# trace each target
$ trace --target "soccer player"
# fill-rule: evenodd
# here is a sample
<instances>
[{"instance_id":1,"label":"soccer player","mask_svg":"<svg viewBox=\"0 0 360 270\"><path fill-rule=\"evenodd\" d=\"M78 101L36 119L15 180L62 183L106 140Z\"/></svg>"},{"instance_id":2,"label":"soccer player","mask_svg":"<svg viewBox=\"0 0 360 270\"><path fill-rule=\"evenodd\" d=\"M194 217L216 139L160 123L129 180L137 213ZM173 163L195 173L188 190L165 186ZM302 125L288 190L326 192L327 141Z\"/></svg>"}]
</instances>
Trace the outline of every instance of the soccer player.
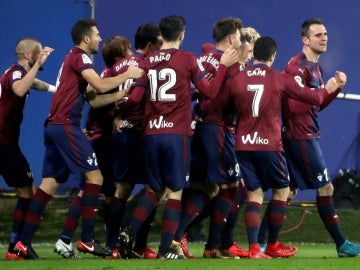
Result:
<instances>
[{"instance_id":1,"label":"soccer player","mask_svg":"<svg viewBox=\"0 0 360 270\"><path fill-rule=\"evenodd\" d=\"M147 179L145 171L144 156L143 128L144 106L144 102L134 105L126 106L125 102L118 112L118 121L114 125L115 127L113 132L112 143L114 178L116 185L116 191L109 207L109 223L108 246L111 248L116 248L119 231L123 218L127 201L133 190L135 184L147 184ZM147 55L160 49L162 44L162 38L160 32L159 27L152 23L147 23L140 26L137 30L135 36L135 52L121 60L116 62L112 69L113 74L120 74L126 71L130 64L141 67L144 59ZM155 216L155 208L150 216L146 220L137 234L135 244L133 250L128 253L121 244L119 248L123 258L136 257L134 258L156 259L157 254L147 246L147 237L151 227L151 224ZM130 79L120 86L120 88L126 88L133 84L134 80Z\"/></svg>"},{"instance_id":2,"label":"soccer player","mask_svg":"<svg viewBox=\"0 0 360 270\"><path fill-rule=\"evenodd\" d=\"M204 251L203 256L207 258L235 258L238 256L247 257L247 253L243 250L234 242L226 243L226 246L222 246L221 239L223 230L233 204L236 195L239 189L240 171L238 162L236 158L234 145L235 137L234 117L231 108L231 104L227 107L216 110L211 109L205 112L201 110L202 103L206 102L206 98L200 97L196 112L199 116L199 120L196 125L192 143L192 160L190 176L190 187L185 194L183 201L185 206L183 210L181 221L175 239L180 241L184 231L189 224L203 208L205 201L212 195L204 194L203 186L208 185L213 187L208 190L219 189L211 204L210 215L210 224L207 243ZM207 72L214 75L218 72L220 59L223 53L230 48L240 51L241 43L241 37L240 32L242 25L241 19L228 17L215 22L213 30L213 37L216 44L215 48L205 53L199 57L199 60ZM240 72L240 64L237 63L227 70L224 81L235 73ZM222 98L224 89L222 87L216 99ZM230 248L234 253L228 252Z\"/></svg>"},{"instance_id":3,"label":"soccer player","mask_svg":"<svg viewBox=\"0 0 360 270\"><path fill-rule=\"evenodd\" d=\"M291 257L297 252L297 248L293 246L286 246L279 242L278 236L284 221L289 191L289 182L285 156L282 146L280 121L281 101L282 96L289 96L298 100L319 105L326 98L337 89L337 79L331 78L324 89L316 91L297 83L295 79L287 74L271 69L276 53L276 41L269 37L262 37L255 42L254 51L254 64L227 81L225 87L229 96L224 101L216 100L214 106L222 106L228 102L234 102L236 110L236 152L242 171L246 187L248 191L248 201L245 213L245 222L249 245L249 258L256 259L265 259L273 257ZM267 216L269 223L269 237L265 253L261 252L257 237L260 223L260 215L264 192L271 188L273 193L268 207Z\"/></svg>"},{"instance_id":4,"label":"soccer player","mask_svg":"<svg viewBox=\"0 0 360 270\"><path fill-rule=\"evenodd\" d=\"M105 195L104 206L104 216L106 227L106 235L108 235L108 228L112 221L108 213L110 203L115 191L111 154L112 148L112 124L114 117L114 102L122 100L129 92L130 88L124 89L118 87L105 93L97 92L95 96L93 94L94 89L88 89L87 95L89 104L91 105L87 117L85 133L93 148L97 157L99 167L104 179L101 190L101 193ZM63 229L58 240L55 244L54 250L65 258L78 258L78 255L74 252L71 241L81 215L81 198L84 191L81 190L73 200L69 208L63 225ZM104 78L111 77L117 74L112 73L112 66L118 61L131 53L131 44L125 37L119 36L112 36L103 43L102 50L102 55L106 66L99 77ZM105 257L108 259L115 259L121 257L117 249L111 247L106 243L106 247L112 251L112 255Z\"/></svg>"},{"instance_id":5,"label":"soccer player","mask_svg":"<svg viewBox=\"0 0 360 270\"><path fill-rule=\"evenodd\" d=\"M352 243L345 238L341 230L338 217L333 202L333 186L329 178L322 151L319 144L320 134L320 128L318 120L318 113L329 105L345 85L346 81L346 75L342 72L336 71L335 75L341 82L337 91L324 100L320 105L314 106L308 105L294 100L290 98L284 99L282 110L283 112L283 131L282 136L291 179L292 183L301 190L313 189L317 190L316 201L318 212L326 228L336 244L337 253L339 257L350 257L360 255L360 246ZM303 22L301 29L301 37L303 45L302 52L292 58L285 68L285 72L291 75L302 84L313 88L320 89L323 87L322 68L319 62L320 55L326 52L328 39L328 34L325 26L322 20L317 18L312 18Z\"/></svg>"},{"instance_id":6,"label":"soccer player","mask_svg":"<svg viewBox=\"0 0 360 270\"><path fill-rule=\"evenodd\" d=\"M249 43L247 52L247 56L244 60L243 63L245 67L253 58L253 51L254 45L256 41L260 36L260 34L254 28L250 27L243 27L241 30L241 36Z\"/></svg>"},{"instance_id":7,"label":"soccer player","mask_svg":"<svg viewBox=\"0 0 360 270\"><path fill-rule=\"evenodd\" d=\"M43 69L43 65L54 49L47 47L42 48L41 42L33 38L23 38L18 41L15 47L15 52L17 59L17 63L10 66L3 74L0 78L0 174L3 178L9 187L14 187L18 194L18 199L13 214L13 219L12 230L8 250L4 259L11 260L23 259L15 253L14 249L15 245L19 238L30 200L33 195L35 190L32 171L26 158L23 154L19 146L20 127L22 122L25 102L29 94L29 88L38 90L54 92L55 86L51 85L36 78L38 71Z\"/></svg>"},{"instance_id":8,"label":"soccer player","mask_svg":"<svg viewBox=\"0 0 360 270\"><path fill-rule=\"evenodd\" d=\"M173 243L175 233L177 229L182 208L181 204L182 190L188 185L189 175L189 143L192 132L191 127L191 80L201 94L213 99L217 96L227 67L238 61L238 53L234 48L225 52L220 59L218 72L211 83L206 79L204 69L194 54L178 49L185 38L185 20L182 16L172 15L161 19L159 26L163 39L163 44L161 50L148 55L145 61L145 76L138 80L134 89L127 102L139 103L145 94L144 136L145 152L145 164L150 188L139 203L130 222L130 226L119 235L127 238L129 234L137 232L141 224L158 204L164 189L166 189L166 203L162 218L162 233L157 258L180 259L185 258L181 251L181 245Z\"/></svg>"},{"instance_id":9,"label":"soccer player","mask_svg":"<svg viewBox=\"0 0 360 270\"><path fill-rule=\"evenodd\" d=\"M85 182L81 199L82 219L82 231L81 238L77 243L78 250L103 257L111 255L111 251L107 250L95 241L93 236L97 211L98 198L103 180L103 177L99 169L95 153L90 143L80 128L81 115L85 100L84 95L88 84L100 92L105 92L116 87L127 79L141 76L144 71L135 67L129 68L127 72L117 76L101 79L93 68L93 64L90 55L98 52L98 47L101 40L96 21L92 19L84 19L76 22L71 31L72 39L75 46L66 57L60 69L56 84L57 90L51 102L50 113L45 122L44 138L45 154L43 165L43 177L42 182L33 197L29 205L22 233L14 248L24 259L40 259L31 245L31 241L41 221L41 215L49 201L55 193L60 183L66 181L70 173L82 173Z\"/></svg>"}]
</instances>

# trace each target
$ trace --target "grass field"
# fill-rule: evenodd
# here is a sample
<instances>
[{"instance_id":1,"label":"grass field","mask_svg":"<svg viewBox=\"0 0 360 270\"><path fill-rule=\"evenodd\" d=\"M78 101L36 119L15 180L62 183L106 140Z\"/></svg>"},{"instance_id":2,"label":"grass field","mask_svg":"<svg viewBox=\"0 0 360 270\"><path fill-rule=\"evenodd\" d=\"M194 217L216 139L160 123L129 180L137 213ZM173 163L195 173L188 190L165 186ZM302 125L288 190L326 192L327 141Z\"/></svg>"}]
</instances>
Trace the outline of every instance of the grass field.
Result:
<instances>
[{"instance_id":1,"label":"grass field","mask_svg":"<svg viewBox=\"0 0 360 270\"><path fill-rule=\"evenodd\" d=\"M107 270L120 269L133 270L137 269L146 270L194 270L192 269L227 270L234 269L239 270L243 269L250 270L270 270L279 269L284 270L288 269L295 270L327 270L334 269L339 270L356 269L360 269L360 257L350 258L338 258L335 250L334 245L324 244L298 244L299 251L294 257L286 259L256 260L243 259L237 260L207 259L201 258L203 249L203 244L197 243L191 243L189 246L194 255L199 257L195 259L179 260L142 260L138 259L126 260L107 260L91 256L93 255L81 254L82 259L74 260L70 260L64 259L52 251L53 247L48 245L34 246L35 250L45 259L40 261L8 261L0 260L0 269L3 270L47 270L56 269L93 270L97 269ZM0 255L3 259L5 251L1 248Z\"/></svg>"},{"instance_id":2,"label":"grass field","mask_svg":"<svg viewBox=\"0 0 360 270\"><path fill-rule=\"evenodd\" d=\"M303 270L360 269L360 257L339 259L333 242L321 221L313 204L306 204L294 203L288 207L287 216L280 239L284 244L298 245L299 251L294 257L288 259L254 260L243 259L237 260L203 259L202 254L204 247L204 243L190 243L189 247L192 253L199 258L194 259L170 261L164 260L106 260L81 253L82 259L78 260L66 260L53 252L53 246L61 230L69 202L63 198L55 198L49 204L43 216L43 221L33 241L35 249L44 260L38 261L8 261L4 260L11 228L11 214L16 199L7 197L0 199L0 270L15 270L32 269L36 270L65 269L82 269L86 270L99 269L105 270L120 269L130 270L135 269L152 269L156 270L171 269L219 269L223 270L234 269L243 270L260 269L286 269ZM346 237L353 242L360 243L359 225L360 221L360 210L338 210L342 229ZM152 230L149 236L150 246L157 252L161 223L161 205L155 218ZM243 222L243 212L241 212L235 236L235 240L241 243L242 247L247 248L245 230ZM100 213L95 232L96 238L102 242L104 237L103 225ZM79 229L74 235L74 242L79 238ZM207 220L202 230L205 235L207 231Z\"/></svg>"}]
</instances>

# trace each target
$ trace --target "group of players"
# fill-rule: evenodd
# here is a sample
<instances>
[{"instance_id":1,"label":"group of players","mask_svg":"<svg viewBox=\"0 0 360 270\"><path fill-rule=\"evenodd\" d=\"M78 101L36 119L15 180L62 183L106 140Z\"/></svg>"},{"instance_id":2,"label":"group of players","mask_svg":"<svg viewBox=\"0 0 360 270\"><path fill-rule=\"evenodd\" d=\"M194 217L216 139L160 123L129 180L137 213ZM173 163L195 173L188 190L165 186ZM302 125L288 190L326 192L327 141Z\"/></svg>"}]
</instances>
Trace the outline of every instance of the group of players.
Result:
<instances>
[{"instance_id":1,"label":"group of players","mask_svg":"<svg viewBox=\"0 0 360 270\"><path fill-rule=\"evenodd\" d=\"M27 38L18 41L15 50L19 62L11 66L0 78L0 148L1 154L0 173L8 185L16 188L19 194L13 217L13 225L6 260L40 259L30 243L39 226L42 214L60 184L66 181L71 173L82 173L83 179L80 191L71 204L54 250L66 258L79 258L72 245L72 238L80 216L82 220L81 237L76 246L79 251L110 259L122 258L181 259L194 257L187 247L186 230L194 222L210 216L208 238L202 255L206 258L238 258L265 259L294 256L298 250L296 246L287 246L279 242L278 236L285 219L286 208L298 189L317 189L316 202L319 214L326 228L334 240L339 258L357 256L360 252L360 246L345 239L332 200L333 189L318 141L320 134L317 113L330 104L346 83L346 74L338 71L324 84L318 59L327 49L327 31L321 19L308 19L301 25L303 50L290 60L283 73L271 68L276 56L276 41L270 37L261 37L253 28L243 28L241 19L228 17L216 22L213 29L214 44L204 44L201 57L179 49L185 35L186 22L182 16L173 15L162 18L158 26L151 23L141 25L135 34L134 53L127 38L114 36L105 41L102 47L102 54L106 67L100 77L94 70L91 54L97 53L101 39L96 21L92 19L80 20L73 26L71 33L74 47L62 63L55 87L36 78L36 74L53 50L48 47L42 48L39 40ZM54 92L48 117L45 122L44 135L45 151L42 182L35 192L30 166L18 146L19 132L25 100L30 88ZM165 197L159 250L155 252L147 246L147 237L159 203ZM104 211L106 230L105 247L93 239L100 191L105 195ZM249 246L247 250L239 247L234 238L240 207L245 204L245 224ZM144 184L129 220L124 224L123 219L127 203L135 184ZM85 100L91 104L84 131L79 127ZM272 189L272 196L261 221L261 210L264 194L268 189Z\"/></svg>"}]
</instances>

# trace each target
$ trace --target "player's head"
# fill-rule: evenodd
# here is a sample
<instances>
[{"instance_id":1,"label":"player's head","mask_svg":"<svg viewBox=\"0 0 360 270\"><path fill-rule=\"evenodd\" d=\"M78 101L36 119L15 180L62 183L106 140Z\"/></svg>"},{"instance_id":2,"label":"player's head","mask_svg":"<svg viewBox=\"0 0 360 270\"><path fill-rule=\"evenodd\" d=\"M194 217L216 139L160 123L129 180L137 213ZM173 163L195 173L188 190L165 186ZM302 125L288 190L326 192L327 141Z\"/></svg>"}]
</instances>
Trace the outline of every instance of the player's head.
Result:
<instances>
[{"instance_id":1,"label":"player's head","mask_svg":"<svg viewBox=\"0 0 360 270\"><path fill-rule=\"evenodd\" d=\"M173 15L162 18L160 21L159 26L161 34L164 40L168 42L180 41L180 42L184 39L184 35L186 26L186 22L184 17L179 15Z\"/></svg>"},{"instance_id":2,"label":"player's head","mask_svg":"<svg viewBox=\"0 0 360 270\"><path fill-rule=\"evenodd\" d=\"M71 34L74 45L77 46L84 44L84 45L89 53L97 53L98 51L99 44L101 40L101 38L99 32L97 28L97 22L93 19L84 19L76 22L73 27L71 31Z\"/></svg>"},{"instance_id":3,"label":"player's head","mask_svg":"<svg viewBox=\"0 0 360 270\"><path fill-rule=\"evenodd\" d=\"M251 58L249 57L249 53L251 49L253 52L253 47L251 44L251 39L246 35L241 35L240 42L241 40L241 45L239 51L239 58L240 58L239 62L244 68Z\"/></svg>"},{"instance_id":4,"label":"player's head","mask_svg":"<svg viewBox=\"0 0 360 270\"><path fill-rule=\"evenodd\" d=\"M260 38L260 35L254 28L250 27L246 27L241 29L241 33L242 39L247 40L247 41L249 44L248 53L248 57L247 62L249 62L253 57L253 51L254 45L257 39Z\"/></svg>"},{"instance_id":5,"label":"player's head","mask_svg":"<svg viewBox=\"0 0 360 270\"><path fill-rule=\"evenodd\" d=\"M108 67L112 67L116 62L117 61L125 57L130 54L131 54L131 45L129 41L129 40L124 37L120 36L113 36L106 40L102 46L102 56L106 66Z\"/></svg>"},{"instance_id":6,"label":"player's head","mask_svg":"<svg viewBox=\"0 0 360 270\"><path fill-rule=\"evenodd\" d=\"M15 47L15 53L17 57L18 61L27 61L28 64L30 68L34 65L38 58L39 54L42 49L42 46L39 40L32 38L28 37L30 38L23 38L18 41ZM43 69L42 65L39 69L39 71Z\"/></svg>"},{"instance_id":7,"label":"player's head","mask_svg":"<svg viewBox=\"0 0 360 270\"><path fill-rule=\"evenodd\" d=\"M256 60L260 62L264 62L273 61L272 57L273 58L275 58L277 47L276 41L273 38L269 37L261 37L256 40L254 47L254 60Z\"/></svg>"},{"instance_id":8,"label":"player's head","mask_svg":"<svg viewBox=\"0 0 360 270\"><path fill-rule=\"evenodd\" d=\"M240 31L242 27L242 21L238 18L229 17L222 19L215 23L213 27L213 38L215 42L216 43L225 42L229 42L234 48L238 49L241 45L240 40L241 35Z\"/></svg>"},{"instance_id":9,"label":"player's head","mask_svg":"<svg viewBox=\"0 0 360 270\"><path fill-rule=\"evenodd\" d=\"M136 32L135 37L135 49L138 50L142 50L145 54L149 54L150 52L155 51L160 49L163 42L160 31L159 27L152 23L147 23L140 26L139 27Z\"/></svg>"},{"instance_id":10,"label":"player's head","mask_svg":"<svg viewBox=\"0 0 360 270\"><path fill-rule=\"evenodd\" d=\"M304 49L316 55L319 55L325 52L327 48L327 42L328 38L327 31L324 24L322 20L318 18L312 18L303 22L302 26L301 27L301 32L302 40L304 47Z\"/></svg>"}]
</instances>

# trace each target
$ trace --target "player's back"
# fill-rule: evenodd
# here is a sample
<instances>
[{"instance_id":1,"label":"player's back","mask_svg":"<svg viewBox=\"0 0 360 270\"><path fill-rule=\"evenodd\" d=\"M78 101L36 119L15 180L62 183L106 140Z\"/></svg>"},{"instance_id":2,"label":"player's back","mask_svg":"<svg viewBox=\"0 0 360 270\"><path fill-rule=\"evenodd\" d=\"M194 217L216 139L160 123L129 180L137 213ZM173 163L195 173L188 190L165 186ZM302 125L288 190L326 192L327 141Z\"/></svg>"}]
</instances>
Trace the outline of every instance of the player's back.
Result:
<instances>
[{"instance_id":1,"label":"player's back","mask_svg":"<svg viewBox=\"0 0 360 270\"><path fill-rule=\"evenodd\" d=\"M257 151L255 150L268 151L275 151L282 150L280 118L281 100L285 86L284 74L272 69L265 65L255 65L249 67L238 75L228 81L226 87L231 87L231 94L234 100L236 106L237 114L236 143L236 150Z\"/></svg>"},{"instance_id":2,"label":"player's back","mask_svg":"<svg viewBox=\"0 0 360 270\"><path fill-rule=\"evenodd\" d=\"M123 128L127 128L131 129L142 130L143 126L144 110L144 103L143 101L137 104L131 104L131 106L124 106L121 110L121 117L126 120L125 124L124 124ZM143 53L135 52L134 54L128 55L122 59L115 63L112 69L113 76L121 74L127 71L128 67L131 65L142 68L145 55ZM134 82L134 79L128 79L122 84L120 84L118 90L121 91L129 87L131 87Z\"/></svg>"},{"instance_id":3,"label":"player's back","mask_svg":"<svg viewBox=\"0 0 360 270\"><path fill-rule=\"evenodd\" d=\"M198 63L196 56L188 52L176 49L167 49L157 51L149 55L145 61L146 66L145 69L148 80L148 88L146 92L145 119L145 135L170 133L175 134L191 135L191 81L195 82L204 76L203 71Z\"/></svg>"}]
</instances>

